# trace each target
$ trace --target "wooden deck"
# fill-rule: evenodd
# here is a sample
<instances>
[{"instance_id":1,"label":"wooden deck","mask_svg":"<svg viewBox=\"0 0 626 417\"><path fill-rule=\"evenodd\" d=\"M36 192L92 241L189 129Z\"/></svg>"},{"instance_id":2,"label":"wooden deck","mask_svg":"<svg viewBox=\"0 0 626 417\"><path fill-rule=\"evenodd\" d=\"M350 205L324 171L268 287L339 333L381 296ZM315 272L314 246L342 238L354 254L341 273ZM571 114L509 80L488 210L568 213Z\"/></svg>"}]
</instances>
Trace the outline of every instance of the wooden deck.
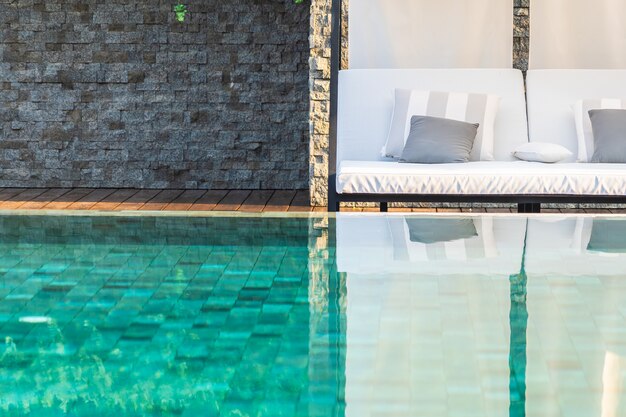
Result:
<instances>
[{"instance_id":1,"label":"wooden deck","mask_svg":"<svg viewBox=\"0 0 626 417\"><path fill-rule=\"evenodd\" d=\"M208 190L100 189L81 188L67 189L51 188L47 189L31 188L0 188L0 210L88 210L111 211L136 210L175 211L229 211L252 212L324 212L326 207L310 207L309 194L307 190ZM419 208L390 208L390 212L443 212L510 213L512 209L504 208L439 208L435 209ZM543 209L547 213L577 213L626 214L626 209L586 209ZM341 211L378 211L377 208L347 208Z\"/></svg>"}]
</instances>

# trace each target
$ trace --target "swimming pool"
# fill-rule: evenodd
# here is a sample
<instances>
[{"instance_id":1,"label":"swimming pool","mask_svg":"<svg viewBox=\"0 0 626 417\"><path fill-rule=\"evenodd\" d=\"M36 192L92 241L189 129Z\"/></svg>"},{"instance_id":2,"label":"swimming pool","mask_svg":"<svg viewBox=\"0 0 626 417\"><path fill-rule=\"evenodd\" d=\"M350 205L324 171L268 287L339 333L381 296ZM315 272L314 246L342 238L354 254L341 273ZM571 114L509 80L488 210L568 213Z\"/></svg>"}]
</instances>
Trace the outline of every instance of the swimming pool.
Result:
<instances>
[{"instance_id":1,"label":"swimming pool","mask_svg":"<svg viewBox=\"0 0 626 417\"><path fill-rule=\"evenodd\" d=\"M0 216L0 338L0 415L5 416L449 416L626 416L626 220L588 217L425 216L344 214L334 217L233 216L229 217L114 216Z\"/></svg>"}]
</instances>

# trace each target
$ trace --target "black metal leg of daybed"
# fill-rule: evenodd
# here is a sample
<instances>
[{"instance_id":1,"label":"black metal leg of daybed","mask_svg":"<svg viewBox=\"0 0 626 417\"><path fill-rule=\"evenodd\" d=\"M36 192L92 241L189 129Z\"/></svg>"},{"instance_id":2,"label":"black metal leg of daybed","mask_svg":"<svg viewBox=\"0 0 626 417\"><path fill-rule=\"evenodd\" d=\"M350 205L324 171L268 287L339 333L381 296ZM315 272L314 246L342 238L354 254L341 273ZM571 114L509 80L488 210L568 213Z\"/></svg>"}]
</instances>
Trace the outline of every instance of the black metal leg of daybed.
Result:
<instances>
[{"instance_id":1,"label":"black metal leg of daybed","mask_svg":"<svg viewBox=\"0 0 626 417\"><path fill-rule=\"evenodd\" d=\"M338 197L336 193L334 193L328 195L328 212L339 212L340 210L340 203Z\"/></svg>"},{"instance_id":2,"label":"black metal leg of daybed","mask_svg":"<svg viewBox=\"0 0 626 417\"><path fill-rule=\"evenodd\" d=\"M381 202L380 205L380 212L388 212L388 203L386 202Z\"/></svg>"},{"instance_id":3,"label":"black metal leg of daybed","mask_svg":"<svg viewBox=\"0 0 626 417\"><path fill-rule=\"evenodd\" d=\"M339 196L336 190L336 181L335 183L336 176L335 174L331 174L328 179L328 212L340 212L340 203Z\"/></svg>"},{"instance_id":4,"label":"black metal leg of daybed","mask_svg":"<svg viewBox=\"0 0 626 417\"><path fill-rule=\"evenodd\" d=\"M518 213L541 213L541 203L518 203Z\"/></svg>"}]
</instances>

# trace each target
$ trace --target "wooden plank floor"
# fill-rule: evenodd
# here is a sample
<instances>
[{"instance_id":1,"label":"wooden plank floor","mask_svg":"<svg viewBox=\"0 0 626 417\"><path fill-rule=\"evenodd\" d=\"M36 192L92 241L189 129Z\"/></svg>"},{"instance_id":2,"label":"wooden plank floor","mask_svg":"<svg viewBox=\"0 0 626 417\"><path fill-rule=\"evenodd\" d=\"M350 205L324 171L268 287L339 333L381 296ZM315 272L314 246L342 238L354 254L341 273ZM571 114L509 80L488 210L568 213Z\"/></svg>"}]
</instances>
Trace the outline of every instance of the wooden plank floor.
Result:
<instances>
[{"instance_id":1,"label":"wooden plank floor","mask_svg":"<svg viewBox=\"0 0 626 417\"><path fill-rule=\"evenodd\" d=\"M326 207L310 207L308 190L176 190L128 189L54 188L50 189L32 188L0 188L0 210L88 210L111 211L133 210L182 211L230 211L253 212L324 212ZM443 212L510 213L514 211L507 208L451 208L426 209L422 208L390 208L391 212ZM579 213L626 214L626 209L594 209L543 209L543 213ZM366 212L378 211L377 208L346 208L341 211Z\"/></svg>"}]
</instances>

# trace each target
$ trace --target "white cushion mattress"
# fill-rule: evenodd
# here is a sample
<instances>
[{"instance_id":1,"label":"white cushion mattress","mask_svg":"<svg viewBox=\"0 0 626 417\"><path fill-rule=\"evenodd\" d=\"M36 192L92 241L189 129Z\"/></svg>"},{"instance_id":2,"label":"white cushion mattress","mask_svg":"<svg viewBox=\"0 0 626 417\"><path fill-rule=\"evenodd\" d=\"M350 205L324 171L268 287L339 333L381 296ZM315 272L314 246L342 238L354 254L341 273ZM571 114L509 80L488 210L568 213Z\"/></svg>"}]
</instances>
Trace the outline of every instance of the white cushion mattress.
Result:
<instances>
[{"instance_id":1,"label":"white cushion mattress","mask_svg":"<svg viewBox=\"0 0 626 417\"><path fill-rule=\"evenodd\" d=\"M607 164L573 163L547 164L528 162L483 161L458 164L408 164L388 161L342 161L337 174L337 190L339 194L359 193L376 194L421 194L500 195L539 195L548 194L605 196L626 194L626 164Z\"/></svg>"}]
</instances>

